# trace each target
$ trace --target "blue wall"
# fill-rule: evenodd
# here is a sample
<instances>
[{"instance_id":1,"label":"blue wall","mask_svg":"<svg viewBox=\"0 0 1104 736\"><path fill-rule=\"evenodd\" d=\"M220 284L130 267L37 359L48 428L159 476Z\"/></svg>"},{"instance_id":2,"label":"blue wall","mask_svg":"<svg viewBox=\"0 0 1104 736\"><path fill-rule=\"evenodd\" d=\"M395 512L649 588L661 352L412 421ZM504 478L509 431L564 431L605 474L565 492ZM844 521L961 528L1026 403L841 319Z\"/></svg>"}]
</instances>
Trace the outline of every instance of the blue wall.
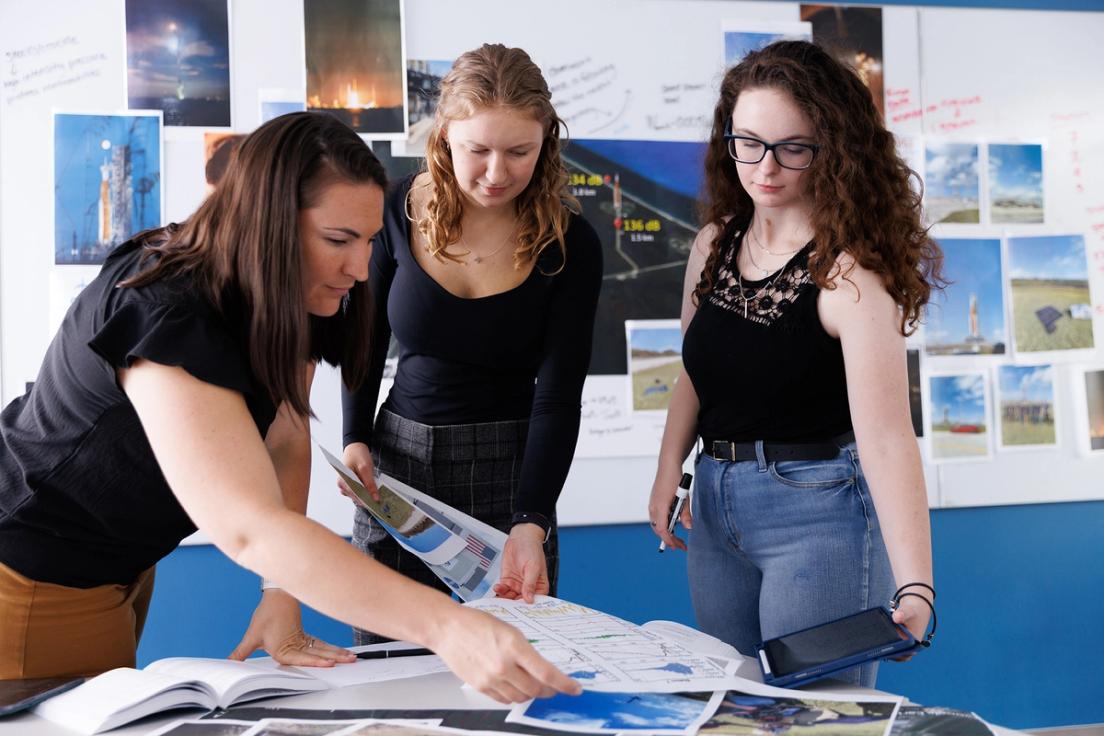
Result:
<instances>
[{"instance_id":1,"label":"blue wall","mask_svg":"<svg viewBox=\"0 0 1104 736\"><path fill-rule=\"evenodd\" d=\"M935 567L940 624L934 647L907 664L884 664L878 686L921 703L971 709L992 722L1022 728L1104 722L1104 647L1100 625L1104 620L1104 502L937 510L932 513ZM639 622L662 618L693 624L682 553L657 554L655 540L645 525L564 528L561 538L561 596ZM224 656L237 644L259 595L257 578L234 565L211 546L180 548L159 565L157 587L146 632L139 651L140 665L167 656ZM339 645L351 644L347 627L310 611L306 616L308 631Z\"/></svg>"}]
</instances>

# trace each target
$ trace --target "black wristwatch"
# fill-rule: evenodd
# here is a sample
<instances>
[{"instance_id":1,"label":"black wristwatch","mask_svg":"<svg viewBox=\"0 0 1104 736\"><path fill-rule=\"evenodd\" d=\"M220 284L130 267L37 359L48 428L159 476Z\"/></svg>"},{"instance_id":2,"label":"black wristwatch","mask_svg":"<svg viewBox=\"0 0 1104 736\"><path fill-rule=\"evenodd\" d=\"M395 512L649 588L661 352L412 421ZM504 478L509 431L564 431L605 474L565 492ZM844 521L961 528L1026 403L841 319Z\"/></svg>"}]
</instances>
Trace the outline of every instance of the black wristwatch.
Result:
<instances>
[{"instance_id":1,"label":"black wristwatch","mask_svg":"<svg viewBox=\"0 0 1104 736\"><path fill-rule=\"evenodd\" d=\"M512 517L511 525L515 526L519 524L527 523L536 524L545 532L544 543L547 543L551 532L551 520L546 516L537 512L520 511L514 513Z\"/></svg>"}]
</instances>

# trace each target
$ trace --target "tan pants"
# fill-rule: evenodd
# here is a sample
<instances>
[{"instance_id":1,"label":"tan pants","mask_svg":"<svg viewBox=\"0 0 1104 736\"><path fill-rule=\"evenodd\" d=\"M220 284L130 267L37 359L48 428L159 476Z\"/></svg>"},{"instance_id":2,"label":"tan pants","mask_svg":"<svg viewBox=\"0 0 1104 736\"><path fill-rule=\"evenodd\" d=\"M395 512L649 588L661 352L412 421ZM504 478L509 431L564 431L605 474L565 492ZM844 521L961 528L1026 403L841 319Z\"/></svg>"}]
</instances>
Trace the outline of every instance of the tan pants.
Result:
<instances>
[{"instance_id":1,"label":"tan pants","mask_svg":"<svg viewBox=\"0 0 1104 736\"><path fill-rule=\"evenodd\" d=\"M154 567L147 570L131 585L106 585L83 589L33 581L0 563L0 680L64 676L91 676L116 667L134 666L137 644L143 628L154 586Z\"/></svg>"}]
</instances>

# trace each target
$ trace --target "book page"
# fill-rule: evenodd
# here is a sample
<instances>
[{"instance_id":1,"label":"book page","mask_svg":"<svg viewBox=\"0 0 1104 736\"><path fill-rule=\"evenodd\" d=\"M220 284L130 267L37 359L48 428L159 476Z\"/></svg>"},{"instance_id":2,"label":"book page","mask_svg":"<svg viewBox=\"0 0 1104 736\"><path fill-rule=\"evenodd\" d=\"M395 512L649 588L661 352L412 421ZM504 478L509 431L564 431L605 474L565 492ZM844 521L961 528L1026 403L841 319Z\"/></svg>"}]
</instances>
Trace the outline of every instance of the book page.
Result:
<instances>
[{"instance_id":1,"label":"book page","mask_svg":"<svg viewBox=\"0 0 1104 736\"><path fill-rule=\"evenodd\" d=\"M288 692L305 692L329 689L329 685L299 670L273 670L245 662L223 659L197 658L181 658L159 660L147 666L145 672L154 672L184 679L192 679L204 682L210 686L219 706L226 707L236 702Z\"/></svg>"}]
</instances>

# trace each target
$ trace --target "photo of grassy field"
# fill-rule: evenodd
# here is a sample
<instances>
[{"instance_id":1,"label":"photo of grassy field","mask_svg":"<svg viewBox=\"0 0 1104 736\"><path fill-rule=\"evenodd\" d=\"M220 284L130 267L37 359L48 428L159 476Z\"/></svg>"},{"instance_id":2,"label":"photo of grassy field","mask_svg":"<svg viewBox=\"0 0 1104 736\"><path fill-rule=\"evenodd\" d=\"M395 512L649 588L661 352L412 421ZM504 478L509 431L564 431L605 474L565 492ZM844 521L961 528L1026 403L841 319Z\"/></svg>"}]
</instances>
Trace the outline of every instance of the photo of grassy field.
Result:
<instances>
[{"instance_id":1,"label":"photo of grassy field","mask_svg":"<svg viewBox=\"0 0 1104 736\"><path fill-rule=\"evenodd\" d=\"M628 365L631 382L632 407L634 411L666 411L678 377L682 368L681 350L682 338L679 320L627 320L626 325L626 337L628 345Z\"/></svg>"},{"instance_id":2,"label":"photo of grassy field","mask_svg":"<svg viewBox=\"0 0 1104 736\"><path fill-rule=\"evenodd\" d=\"M1052 236L1010 237L1007 242L1008 268L1012 306L1014 346L1017 352L1030 352L1093 349L1094 343L1090 306L1091 300L1084 240L1080 234Z\"/></svg>"},{"instance_id":3,"label":"photo of grassy field","mask_svg":"<svg viewBox=\"0 0 1104 736\"><path fill-rule=\"evenodd\" d=\"M1053 368L1049 365L1020 366L1002 365L998 371L998 416L1000 420L1000 442L1002 447L1054 446L1057 441L1056 431Z\"/></svg>"},{"instance_id":4,"label":"photo of grassy field","mask_svg":"<svg viewBox=\"0 0 1104 736\"><path fill-rule=\"evenodd\" d=\"M1022 352L1080 349L1091 349L1094 345L1092 319L1073 319L1070 310L1070 305L1091 303L1088 280L1073 280L1015 279L1011 282L1015 344L1017 351ZM1044 321L1039 318L1038 311L1050 306L1062 314L1053 324L1053 330L1048 333Z\"/></svg>"}]
</instances>

